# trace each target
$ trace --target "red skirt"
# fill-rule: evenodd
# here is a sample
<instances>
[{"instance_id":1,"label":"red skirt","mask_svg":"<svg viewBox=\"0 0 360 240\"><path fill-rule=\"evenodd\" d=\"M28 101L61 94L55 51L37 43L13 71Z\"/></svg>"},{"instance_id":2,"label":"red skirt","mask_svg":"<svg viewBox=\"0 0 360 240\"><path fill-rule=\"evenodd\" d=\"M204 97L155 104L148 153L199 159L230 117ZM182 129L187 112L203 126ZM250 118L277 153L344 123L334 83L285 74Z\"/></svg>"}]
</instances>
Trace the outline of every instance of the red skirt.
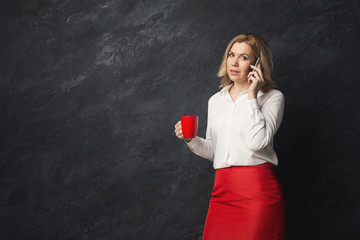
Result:
<instances>
[{"instance_id":1,"label":"red skirt","mask_svg":"<svg viewBox=\"0 0 360 240\"><path fill-rule=\"evenodd\" d=\"M214 186L204 229L203 240L284 240L284 205L281 186L273 170L273 164L268 162L254 166L235 166L216 170Z\"/></svg>"}]
</instances>

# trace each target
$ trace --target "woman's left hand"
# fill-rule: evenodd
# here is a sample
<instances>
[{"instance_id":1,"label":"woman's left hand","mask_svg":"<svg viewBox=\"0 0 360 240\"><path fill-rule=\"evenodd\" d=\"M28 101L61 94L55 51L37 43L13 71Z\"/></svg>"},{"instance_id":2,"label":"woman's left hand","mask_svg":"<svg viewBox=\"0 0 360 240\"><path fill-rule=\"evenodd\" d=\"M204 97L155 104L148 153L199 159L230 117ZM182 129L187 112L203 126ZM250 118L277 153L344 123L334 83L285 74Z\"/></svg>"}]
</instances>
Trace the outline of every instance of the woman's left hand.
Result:
<instances>
[{"instance_id":1,"label":"woman's left hand","mask_svg":"<svg viewBox=\"0 0 360 240\"><path fill-rule=\"evenodd\" d=\"M249 72L248 76L248 82L251 83L251 84L248 90L249 99L255 99L257 96L257 94L264 84L264 79L261 70L260 65L259 63L257 67L253 66L255 65L250 65L250 67L256 71L254 71Z\"/></svg>"}]
</instances>

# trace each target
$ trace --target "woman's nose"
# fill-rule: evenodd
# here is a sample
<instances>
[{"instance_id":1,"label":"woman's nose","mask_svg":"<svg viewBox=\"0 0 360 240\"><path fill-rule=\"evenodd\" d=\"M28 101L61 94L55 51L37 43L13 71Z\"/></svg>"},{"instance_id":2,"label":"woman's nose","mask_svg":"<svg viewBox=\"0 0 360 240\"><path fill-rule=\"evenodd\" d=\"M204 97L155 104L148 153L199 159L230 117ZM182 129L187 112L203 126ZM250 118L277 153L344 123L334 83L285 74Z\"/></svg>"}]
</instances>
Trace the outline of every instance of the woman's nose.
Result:
<instances>
[{"instance_id":1,"label":"woman's nose","mask_svg":"<svg viewBox=\"0 0 360 240\"><path fill-rule=\"evenodd\" d=\"M233 59L231 63L232 66L238 66L238 63L237 59Z\"/></svg>"}]
</instances>

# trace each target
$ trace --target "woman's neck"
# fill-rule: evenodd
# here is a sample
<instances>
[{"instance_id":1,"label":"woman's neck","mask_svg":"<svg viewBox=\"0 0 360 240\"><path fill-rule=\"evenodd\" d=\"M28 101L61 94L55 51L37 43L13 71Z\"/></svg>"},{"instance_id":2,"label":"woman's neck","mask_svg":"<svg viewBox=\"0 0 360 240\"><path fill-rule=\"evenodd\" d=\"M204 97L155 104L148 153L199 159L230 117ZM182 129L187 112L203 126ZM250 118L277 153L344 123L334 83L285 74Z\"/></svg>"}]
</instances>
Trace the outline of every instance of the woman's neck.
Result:
<instances>
[{"instance_id":1,"label":"woman's neck","mask_svg":"<svg viewBox=\"0 0 360 240\"><path fill-rule=\"evenodd\" d=\"M230 87L229 92L233 99L235 98L235 99L242 93L248 90L250 85L247 83L238 83L234 82L232 87Z\"/></svg>"}]
</instances>

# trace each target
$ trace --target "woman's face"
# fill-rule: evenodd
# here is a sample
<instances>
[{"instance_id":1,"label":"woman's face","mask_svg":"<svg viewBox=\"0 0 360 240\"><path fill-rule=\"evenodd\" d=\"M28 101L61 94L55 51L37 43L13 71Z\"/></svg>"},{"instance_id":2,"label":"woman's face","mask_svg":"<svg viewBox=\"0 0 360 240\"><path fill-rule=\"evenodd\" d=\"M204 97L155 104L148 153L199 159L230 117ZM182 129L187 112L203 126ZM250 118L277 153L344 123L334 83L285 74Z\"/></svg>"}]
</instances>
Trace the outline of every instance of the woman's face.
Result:
<instances>
[{"instance_id":1,"label":"woman's face","mask_svg":"<svg viewBox=\"0 0 360 240\"><path fill-rule=\"evenodd\" d=\"M230 79L231 80L238 83L247 83L247 75L251 69L249 64L253 63L255 58L252 53L251 47L247 44L243 42L239 43L237 42L235 43L234 43L230 50L228 54L227 63L227 73Z\"/></svg>"}]
</instances>

